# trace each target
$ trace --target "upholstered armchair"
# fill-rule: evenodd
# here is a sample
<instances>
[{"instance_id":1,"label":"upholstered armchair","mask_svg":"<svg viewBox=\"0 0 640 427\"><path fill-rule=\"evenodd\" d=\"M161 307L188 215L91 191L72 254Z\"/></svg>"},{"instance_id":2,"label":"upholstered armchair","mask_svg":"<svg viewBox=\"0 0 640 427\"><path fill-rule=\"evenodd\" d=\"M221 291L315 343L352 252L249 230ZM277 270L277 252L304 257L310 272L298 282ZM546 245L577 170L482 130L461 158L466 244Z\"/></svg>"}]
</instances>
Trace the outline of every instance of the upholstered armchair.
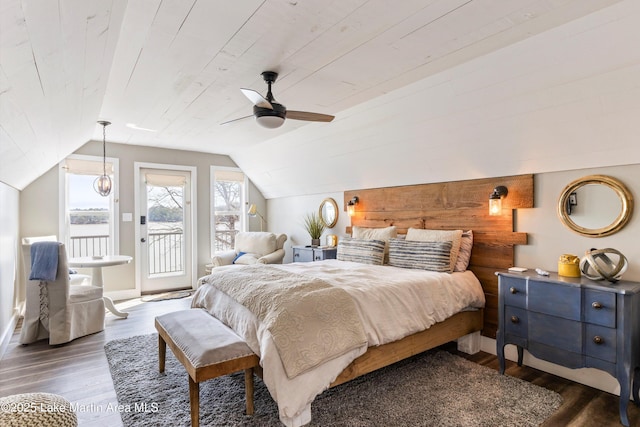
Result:
<instances>
[{"instance_id":1,"label":"upholstered armchair","mask_svg":"<svg viewBox=\"0 0 640 427\"><path fill-rule=\"evenodd\" d=\"M62 344L83 336L104 330L105 310L102 287L91 285L87 279L75 274L70 274L65 247L62 243L25 238L22 245L26 287L26 297L24 317L19 342L25 345L48 337L50 345ZM71 285L70 276L79 276L73 280L79 285ZM32 259L32 246L36 256Z\"/></svg>"},{"instance_id":2,"label":"upholstered armchair","mask_svg":"<svg viewBox=\"0 0 640 427\"><path fill-rule=\"evenodd\" d=\"M257 263L268 264L281 264L285 255L284 244L288 238L286 234L276 234L269 232L239 232L236 236L234 250L217 252L212 258L212 264L213 268L227 265L240 264L253 264Z\"/></svg>"}]
</instances>

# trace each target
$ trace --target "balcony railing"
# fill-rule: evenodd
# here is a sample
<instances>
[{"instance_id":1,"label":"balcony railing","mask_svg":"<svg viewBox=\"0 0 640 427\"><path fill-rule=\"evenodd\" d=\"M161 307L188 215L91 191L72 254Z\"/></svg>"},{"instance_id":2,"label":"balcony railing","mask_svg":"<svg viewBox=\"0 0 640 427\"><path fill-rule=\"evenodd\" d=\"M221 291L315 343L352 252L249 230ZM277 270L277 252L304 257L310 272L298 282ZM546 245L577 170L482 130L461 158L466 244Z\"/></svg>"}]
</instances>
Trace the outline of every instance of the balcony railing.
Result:
<instances>
[{"instance_id":1,"label":"balcony railing","mask_svg":"<svg viewBox=\"0 0 640 427\"><path fill-rule=\"evenodd\" d=\"M109 253L109 235L88 235L86 236L75 236L70 238L70 248L68 248L68 257L89 257L99 255L105 255Z\"/></svg>"},{"instance_id":2,"label":"balcony railing","mask_svg":"<svg viewBox=\"0 0 640 427\"><path fill-rule=\"evenodd\" d=\"M172 231L170 232L159 232L149 233L148 239L149 261L149 275L180 272L184 270L183 231ZM105 255L109 253L109 235L93 235L91 236L76 236L70 238L69 257L88 257L96 255Z\"/></svg>"},{"instance_id":3,"label":"balcony railing","mask_svg":"<svg viewBox=\"0 0 640 427\"><path fill-rule=\"evenodd\" d=\"M155 232L148 235L149 239L148 243L149 247L149 274L173 273L184 271L183 238L183 231L173 231L171 232Z\"/></svg>"}]
</instances>

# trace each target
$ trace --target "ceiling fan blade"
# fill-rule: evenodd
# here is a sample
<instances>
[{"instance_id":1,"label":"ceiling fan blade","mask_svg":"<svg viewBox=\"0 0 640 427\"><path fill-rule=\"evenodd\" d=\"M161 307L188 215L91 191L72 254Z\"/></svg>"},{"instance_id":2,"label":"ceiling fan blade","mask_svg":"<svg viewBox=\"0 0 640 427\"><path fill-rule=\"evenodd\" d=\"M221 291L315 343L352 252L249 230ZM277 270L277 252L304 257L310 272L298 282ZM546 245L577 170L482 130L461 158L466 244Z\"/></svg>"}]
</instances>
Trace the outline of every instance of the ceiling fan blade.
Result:
<instances>
[{"instance_id":1,"label":"ceiling fan blade","mask_svg":"<svg viewBox=\"0 0 640 427\"><path fill-rule=\"evenodd\" d=\"M308 112L287 110L286 115L286 119L291 119L308 121L325 122L331 122L334 118L334 116L324 114Z\"/></svg>"},{"instance_id":2,"label":"ceiling fan blade","mask_svg":"<svg viewBox=\"0 0 640 427\"><path fill-rule=\"evenodd\" d=\"M259 107L273 109L271 103L258 92L251 89L240 88L241 92L255 105Z\"/></svg>"},{"instance_id":3,"label":"ceiling fan blade","mask_svg":"<svg viewBox=\"0 0 640 427\"><path fill-rule=\"evenodd\" d=\"M230 120L220 123L220 125L223 125L238 121L243 120L245 119L254 117L254 115L248 115L250 116L246 116Z\"/></svg>"}]
</instances>

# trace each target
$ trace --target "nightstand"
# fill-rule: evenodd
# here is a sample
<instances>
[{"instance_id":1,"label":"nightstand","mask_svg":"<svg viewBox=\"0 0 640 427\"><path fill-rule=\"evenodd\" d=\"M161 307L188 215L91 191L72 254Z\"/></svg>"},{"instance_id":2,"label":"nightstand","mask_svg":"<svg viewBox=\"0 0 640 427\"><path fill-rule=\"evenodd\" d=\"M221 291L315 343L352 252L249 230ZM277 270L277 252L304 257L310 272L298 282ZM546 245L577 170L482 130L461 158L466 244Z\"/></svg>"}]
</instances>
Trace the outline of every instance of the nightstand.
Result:
<instances>
[{"instance_id":1,"label":"nightstand","mask_svg":"<svg viewBox=\"0 0 640 427\"><path fill-rule=\"evenodd\" d=\"M293 262L308 262L325 260L330 259L336 259L337 253L337 247L325 247L297 246L293 246Z\"/></svg>"},{"instance_id":2,"label":"nightstand","mask_svg":"<svg viewBox=\"0 0 640 427\"><path fill-rule=\"evenodd\" d=\"M522 365L524 348L537 358L573 369L587 367L600 369L612 375L620 383L620 418L623 425L629 426L627 407L632 386L634 401L640 405L640 283L627 281L614 283L593 281L583 278L570 278L551 273L548 277L525 273L497 272L499 283L497 351L501 375L505 369L504 347L508 344L516 344L518 352L518 365Z\"/></svg>"}]
</instances>

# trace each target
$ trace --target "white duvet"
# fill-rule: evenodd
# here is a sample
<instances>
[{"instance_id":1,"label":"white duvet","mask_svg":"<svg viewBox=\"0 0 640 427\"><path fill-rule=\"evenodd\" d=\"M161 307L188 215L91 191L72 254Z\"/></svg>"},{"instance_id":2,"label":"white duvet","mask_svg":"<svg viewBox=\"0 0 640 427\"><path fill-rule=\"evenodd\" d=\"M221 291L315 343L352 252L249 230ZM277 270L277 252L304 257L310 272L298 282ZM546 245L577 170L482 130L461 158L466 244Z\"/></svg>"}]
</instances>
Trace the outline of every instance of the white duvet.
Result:
<instances>
[{"instance_id":1,"label":"white duvet","mask_svg":"<svg viewBox=\"0 0 640 427\"><path fill-rule=\"evenodd\" d=\"M356 358L366 351L367 346L375 346L394 341L425 329L467 308L482 308L485 303L483 290L478 280L472 272L446 274L387 266L375 266L335 260L316 261L316 262L273 265L286 271L321 279L332 285L340 287L354 298L369 344L291 379L287 377L270 333L251 312L211 286L206 285L213 276L206 276L200 279L200 286L193 298L192 307L202 307L236 331L260 358L264 382L278 405L280 418L284 425L295 427L309 423L311 419L310 405L314 398L328 387L335 378ZM216 272L229 268L243 268L240 266L216 267Z\"/></svg>"}]
</instances>

